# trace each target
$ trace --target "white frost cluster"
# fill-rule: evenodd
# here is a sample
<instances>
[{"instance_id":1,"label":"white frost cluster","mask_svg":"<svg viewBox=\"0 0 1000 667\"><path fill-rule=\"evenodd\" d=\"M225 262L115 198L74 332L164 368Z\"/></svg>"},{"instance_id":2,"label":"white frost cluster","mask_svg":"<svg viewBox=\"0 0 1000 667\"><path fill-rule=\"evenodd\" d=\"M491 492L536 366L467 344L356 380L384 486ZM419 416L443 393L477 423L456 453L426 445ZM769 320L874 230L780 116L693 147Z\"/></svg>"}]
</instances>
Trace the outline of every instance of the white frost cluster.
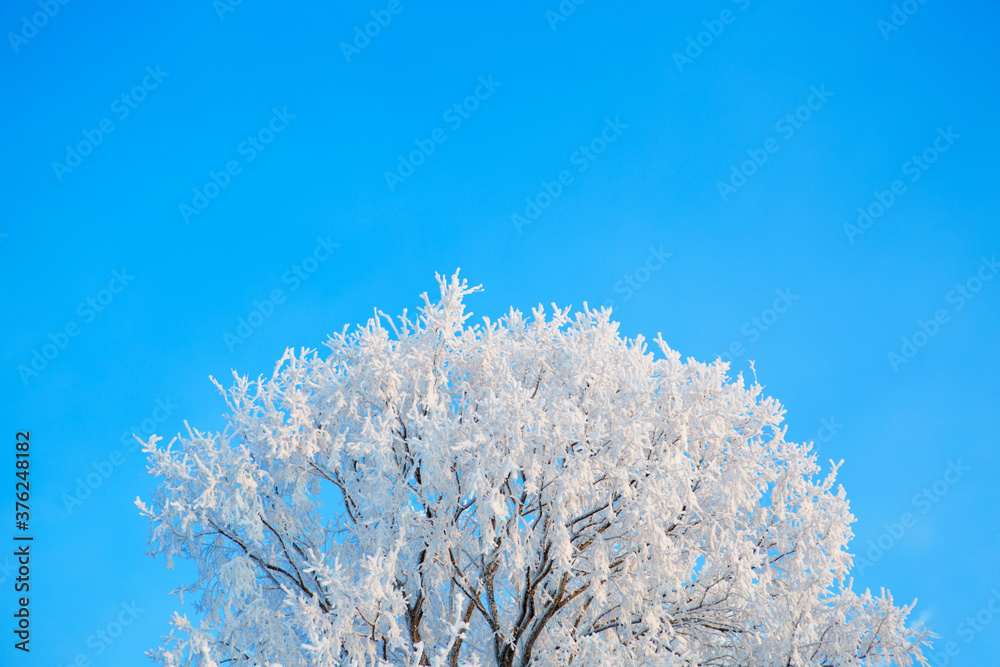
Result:
<instances>
[{"instance_id":1,"label":"white frost cluster","mask_svg":"<svg viewBox=\"0 0 1000 667\"><path fill-rule=\"evenodd\" d=\"M925 633L905 624L911 607L896 607L889 595L854 594L848 577L852 514L832 472L823 478L808 445L785 442L781 406L739 378L729 382L726 364L684 361L658 337L655 356L641 339L623 339L607 310L536 309L529 320L514 310L498 321L468 326L462 298L475 290L456 277L440 279L441 301L426 298L418 318L375 316L365 327L331 337L326 359L314 351L286 352L270 380L238 378L225 395L230 411L224 433L208 434L192 430L164 447L152 436L145 449L161 484L149 507L136 501L151 523L152 552L195 560L201 576L193 585L203 617L196 628L182 616L157 658L165 665L524 667L863 666L921 663Z\"/></svg>"}]
</instances>

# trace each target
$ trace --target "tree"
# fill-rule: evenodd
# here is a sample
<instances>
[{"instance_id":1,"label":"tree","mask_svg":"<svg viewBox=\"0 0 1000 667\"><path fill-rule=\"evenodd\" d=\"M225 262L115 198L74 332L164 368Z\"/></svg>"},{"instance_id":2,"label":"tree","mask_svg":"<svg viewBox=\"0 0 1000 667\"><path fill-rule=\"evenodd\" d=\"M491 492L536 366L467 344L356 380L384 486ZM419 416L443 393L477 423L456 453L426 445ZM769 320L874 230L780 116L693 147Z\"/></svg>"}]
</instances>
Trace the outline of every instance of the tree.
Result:
<instances>
[{"instance_id":1,"label":"tree","mask_svg":"<svg viewBox=\"0 0 1000 667\"><path fill-rule=\"evenodd\" d=\"M330 337L330 356L287 350L269 380L238 377L224 395L230 411L223 433L208 434L192 429L163 448L155 435L146 444L152 471L163 479L149 507L135 501L151 523L151 552L194 559L201 576L185 590L200 593L198 626L175 615L175 631L156 655L165 665L548 666L860 666L922 663L926 632L905 625L913 606L897 607L889 594L854 594L849 577L852 515L843 489L833 490L836 467L823 477L808 445L785 442L781 405L738 377L730 382L726 364L685 361L658 336L654 356L642 338L623 339L608 310L535 309L529 319L513 309L499 321L467 326L463 298L476 290L455 277L440 278L440 302L425 301L416 320L403 313L396 323L379 311L365 326Z\"/></svg>"}]
</instances>

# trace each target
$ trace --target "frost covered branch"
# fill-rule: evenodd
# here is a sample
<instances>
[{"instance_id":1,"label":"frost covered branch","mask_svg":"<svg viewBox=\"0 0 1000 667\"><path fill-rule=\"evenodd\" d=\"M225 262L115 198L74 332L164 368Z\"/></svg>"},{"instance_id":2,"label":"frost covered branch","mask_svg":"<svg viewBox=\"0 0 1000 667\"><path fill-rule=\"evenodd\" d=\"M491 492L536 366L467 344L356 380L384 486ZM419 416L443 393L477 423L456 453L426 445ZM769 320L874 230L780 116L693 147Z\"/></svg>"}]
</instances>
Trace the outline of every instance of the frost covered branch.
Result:
<instances>
[{"instance_id":1,"label":"frost covered branch","mask_svg":"<svg viewBox=\"0 0 1000 667\"><path fill-rule=\"evenodd\" d=\"M148 508L137 501L150 520L152 552L192 559L199 567L200 625L177 616L175 634L155 655L166 665L525 667L529 665L599 667L709 665L861 666L922 663L923 631L905 625L911 607L896 607L890 595L854 594L849 576L852 517L843 488L834 489L836 469L822 477L808 445L785 442L781 406L739 377L730 381L725 364L683 360L658 337L652 354L643 338L624 340L606 310L535 309L529 319L513 309L498 321L469 325L463 299L475 290L456 277L440 279L440 301L426 297L417 318L377 315L362 328L330 337L330 355L287 351L270 379L237 378L224 395L230 412L223 433L205 434L192 429L163 447L154 435L145 448L161 483Z\"/></svg>"}]
</instances>

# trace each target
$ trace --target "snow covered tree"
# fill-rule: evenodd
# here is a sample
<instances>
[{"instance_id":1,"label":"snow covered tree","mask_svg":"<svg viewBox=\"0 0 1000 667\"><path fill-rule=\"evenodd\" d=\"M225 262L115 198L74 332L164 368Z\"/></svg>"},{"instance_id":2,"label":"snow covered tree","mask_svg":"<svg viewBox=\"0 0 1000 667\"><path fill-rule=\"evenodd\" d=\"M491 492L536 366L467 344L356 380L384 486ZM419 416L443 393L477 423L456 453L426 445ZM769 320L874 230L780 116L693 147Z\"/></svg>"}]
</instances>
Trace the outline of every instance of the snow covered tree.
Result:
<instances>
[{"instance_id":1,"label":"snow covered tree","mask_svg":"<svg viewBox=\"0 0 1000 667\"><path fill-rule=\"evenodd\" d=\"M198 594L198 624L176 615L175 629L155 655L164 665L525 667L728 666L858 666L923 664L924 631L905 625L910 607L897 607L889 594L853 593L848 548L853 517L832 472L822 475L808 444L785 442L781 405L739 377L729 380L726 363L685 361L658 336L654 355L642 338L623 339L608 310L535 309L529 319L513 309L501 319L468 326L462 299L476 290L455 277L440 280L441 299L394 320L379 312L363 327L330 337L326 358L313 351L286 352L269 380L239 378L224 394L229 410L225 431L211 434L192 429L163 447L155 435L146 444L152 472L163 479L149 506L135 501L151 523L151 552L195 560L200 576L187 590Z\"/></svg>"}]
</instances>

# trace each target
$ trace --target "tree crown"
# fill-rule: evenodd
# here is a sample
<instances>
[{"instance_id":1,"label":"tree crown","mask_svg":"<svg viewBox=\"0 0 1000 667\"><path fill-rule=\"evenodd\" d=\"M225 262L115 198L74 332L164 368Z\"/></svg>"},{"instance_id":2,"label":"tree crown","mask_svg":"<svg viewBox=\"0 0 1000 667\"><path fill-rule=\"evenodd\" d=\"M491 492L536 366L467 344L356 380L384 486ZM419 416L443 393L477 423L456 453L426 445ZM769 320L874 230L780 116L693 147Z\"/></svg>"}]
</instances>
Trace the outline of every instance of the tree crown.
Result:
<instances>
[{"instance_id":1,"label":"tree crown","mask_svg":"<svg viewBox=\"0 0 1000 667\"><path fill-rule=\"evenodd\" d=\"M223 393L230 410L223 433L192 430L163 447L154 435L146 445L153 473L163 478L149 507L136 501L151 523L152 551L195 560L201 576L185 590L197 592L203 617L197 627L180 615L168 644L154 654L165 664L248 665L494 666L785 665L831 666L923 663L924 633L905 624L910 607L896 607L890 595L854 594L849 577L852 515L843 488L834 489L836 467L823 477L808 446L784 441L783 408L757 385L727 378L727 364L685 361L658 336L655 356L642 338L624 339L608 310L534 309L529 319L514 309L498 320L469 326L463 298L476 290L456 276L439 279L440 299L394 321L378 312L364 327L331 336L326 359L311 351L286 351L269 380L240 377Z\"/></svg>"}]
</instances>

